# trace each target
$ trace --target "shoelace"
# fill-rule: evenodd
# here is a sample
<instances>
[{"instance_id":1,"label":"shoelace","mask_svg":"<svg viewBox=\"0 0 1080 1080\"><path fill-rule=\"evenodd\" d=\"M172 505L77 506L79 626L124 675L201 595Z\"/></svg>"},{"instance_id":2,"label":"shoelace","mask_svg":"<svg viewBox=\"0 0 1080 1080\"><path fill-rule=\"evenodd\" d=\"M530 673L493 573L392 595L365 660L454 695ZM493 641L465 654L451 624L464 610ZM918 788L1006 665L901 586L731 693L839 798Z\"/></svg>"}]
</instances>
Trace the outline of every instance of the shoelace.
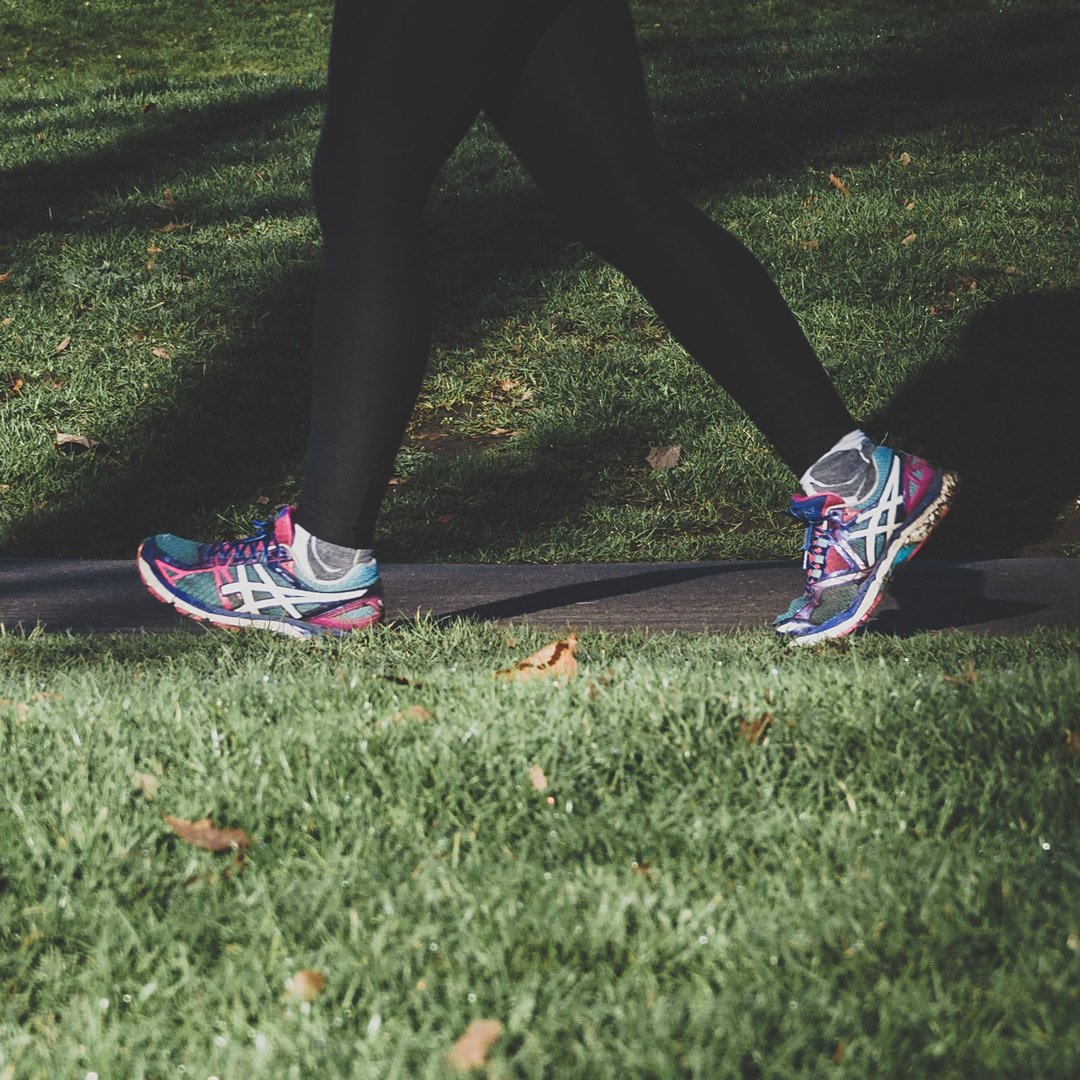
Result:
<instances>
[{"instance_id":1,"label":"shoelace","mask_svg":"<svg viewBox=\"0 0 1080 1080\"><path fill-rule=\"evenodd\" d=\"M819 575L824 571L829 547L835 544L831 529L835 523L834 510L829 510L824 518L809 523L803 545L803 568Z\"/></svg>"},{"instance_id":2,"label":"shoelace","mask_svg":"<svg viewBox=\"0 0 1080 1080\"><path fill-rule=\"evenodd\" d=\"M267 521L252 519L253 535L236 541L220 541L209 546L206 553L220 564L228 565L237 560L245 562L251 561L270 560L272 549L277 546L272 536L272 531Z\"/></svg>"}]
</instances>

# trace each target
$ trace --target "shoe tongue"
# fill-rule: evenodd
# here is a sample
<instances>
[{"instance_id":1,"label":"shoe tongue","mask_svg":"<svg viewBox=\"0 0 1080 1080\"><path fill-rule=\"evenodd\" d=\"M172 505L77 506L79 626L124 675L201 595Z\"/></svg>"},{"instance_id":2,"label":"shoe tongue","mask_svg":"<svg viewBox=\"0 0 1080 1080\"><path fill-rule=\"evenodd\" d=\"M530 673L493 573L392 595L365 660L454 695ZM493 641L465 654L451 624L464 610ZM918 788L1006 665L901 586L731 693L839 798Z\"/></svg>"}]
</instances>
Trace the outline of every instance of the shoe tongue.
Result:
<instances>
[{"instance_id":1,"label":"shoe tongue","mask_svg":"<svg viewBox=\"0 0 1080 1080\"><path fill-rule=\"evenodd\" d=\"M273 536L277 544L285 546L291 546L295 531L291 514L293 508L285 505L278 513L273 524Z\"/></svg>"},{"instance_id":2,"label":"shoe tongue","mask_svg":"<svg viewBox=\"0 0 1080 1080\"><path fill-rule=\"evenodd\" d=\"M839 505L847 505L845 500L840 496L832 492L811 496L797 494L792 495L789 512L792 516L810 523L824 520L826 513L833 507Z\"/></svg>"}]
</instances>

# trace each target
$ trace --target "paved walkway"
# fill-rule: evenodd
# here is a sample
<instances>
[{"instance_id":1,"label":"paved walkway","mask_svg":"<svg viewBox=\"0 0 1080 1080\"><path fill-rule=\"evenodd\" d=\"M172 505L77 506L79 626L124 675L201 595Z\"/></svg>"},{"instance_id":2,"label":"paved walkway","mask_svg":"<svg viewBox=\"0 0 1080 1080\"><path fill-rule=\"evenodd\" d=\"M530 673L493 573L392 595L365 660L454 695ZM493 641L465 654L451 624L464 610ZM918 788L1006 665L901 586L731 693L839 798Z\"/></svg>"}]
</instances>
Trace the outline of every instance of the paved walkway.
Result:
<instances>
[{"instance_id":1,"label":"paved walkway","mask_svg":"<svg viewBox=\"0 0 1080 1080\"><path fill-rule=\"evenodd\" d=\"M718 562L666 564L478 565L382 565L389 617L409 620L417 615L522 621L549 627L707 631L766 626L802 588L802 572L796 564L785 562ZM1051 559L918 561L903 569L872 626L879 632L904 634L931 629L960 628L977 633L1020 633L1038 626L1080 627L1080 560ZM29 631L39 624L47 631L128 632L199 628L147 594L131 561L36 559L0 559L0 623L10 630Z\"/></svg>"}]
</instances>

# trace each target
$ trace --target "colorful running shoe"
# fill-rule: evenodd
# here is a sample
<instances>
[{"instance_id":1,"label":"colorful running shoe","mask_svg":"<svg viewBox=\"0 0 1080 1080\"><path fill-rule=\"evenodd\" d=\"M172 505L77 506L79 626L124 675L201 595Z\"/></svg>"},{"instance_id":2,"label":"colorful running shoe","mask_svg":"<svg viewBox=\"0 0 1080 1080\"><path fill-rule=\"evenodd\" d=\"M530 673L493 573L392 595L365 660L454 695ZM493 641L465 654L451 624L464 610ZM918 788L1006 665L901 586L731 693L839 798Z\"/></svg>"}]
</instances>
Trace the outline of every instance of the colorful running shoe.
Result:
<instances>
[{"instance_id":1,"label":"colorful running shoe","mask_svg":"<svg viewBox=\"0 0 1080 1080\"><path fill-rule=\"evenodd\" d=\"M805 592L775 622L776 630L794 644L807 644L848 634L868 620L880 602L895 569L915 554L947 512L958 483L957 476L914 456L877 447L874 457L879 479L874 491L862 502L851 505L834 493L792 497L790 513L807 524L803 558L807 577Z\"/></svg>"},{"instance_id":2,"label":"colorful running shoe","mask_svg":"<svg viewBox=\"0 0 1080 1080\"><path fill-rule=\"evenodd\" d=\"M382 616L381 586L376 561L362 563L331 588L306 582L297 572L290 547L294 534L291 506L283 507L271 522L255 522L256 534L242 540L204 544L162 533L144 540L138 551L138 566L143 582L159 600L174 605L183 615L228 628L256 627L303 638L326 634L336 635L377 625Z\"/></svg>"}]
</instances>

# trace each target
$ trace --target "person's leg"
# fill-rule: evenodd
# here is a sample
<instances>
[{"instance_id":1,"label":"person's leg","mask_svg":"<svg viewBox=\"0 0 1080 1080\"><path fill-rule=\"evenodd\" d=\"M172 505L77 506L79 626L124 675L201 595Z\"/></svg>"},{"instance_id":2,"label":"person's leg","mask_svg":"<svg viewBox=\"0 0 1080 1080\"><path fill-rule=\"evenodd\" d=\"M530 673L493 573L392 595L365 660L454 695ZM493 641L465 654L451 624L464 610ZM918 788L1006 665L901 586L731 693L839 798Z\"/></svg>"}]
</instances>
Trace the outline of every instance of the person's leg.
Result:
<instances>
[{"instance_id":1,"label":"person's leg","mask_svg":"<svg viewBox=\"0 0 1080 1080\"><path fill-rule=\"evenodd\" d=\"M677 191L666 172L655 137L627 0L574 0L546 31L523 66L494 87L485 107L495 126L533 176L549 204L583 241L629 276L687 351L736 399L798 476L856 426L770 276L734 236L710 219Z\"/></svg>"},{"instance_id":2,"label":"person's leg","mask_svg":"<svg viewBox=\"0 0 1080 1080\"><path fill-rule=\"evenodd\" d=\"M551 204L587 243L628 275L691 354L734 396L801 480L808 495L793 498L792 513L807 524L807 583L805 592L777 622L777 629L794 641L809 642L846 634L867 620L882 597L893 570L916 552L947 509L957 478L913 456L874 446L857 428L768 274L742 245L674 190L663 167L653 134L631 21L625 0L575 0L545 33L523 67L496 88L486 106L495 124L535 178Z\"/></svg>"},{"instance_id":3,"label":"person's leg","mask_svg":"<svg viewBox=\"0 0 1080 1080\"><path fill-rule=\"evenodd\" d=\"M138 554L139 573L154 595L191 617L230 627L259 627L297 636L345 632L378 623L382 609L378 569L367 548L393 460L422 379L428 351L428 320L420 246L422 207L434 175L479 112L492 79L525 55L566 0L396 0L386 5L369 0L337 0L332 40L327 111L313 174L316 207L324 231L325 253L316 313L312 427L300 508L285 507L250 538L207 545L162 533L143 541Z\"/></svg>"},{"instance_id":4,"label":"person's leg","mask_svg":"<svg viewBox=\"0 0 1080 1080\"><path fill-rule=\"evenodd\" d=\"M566 0L456 0L394 0L393 4L339 0L335 12L329 68L327 110L312 172L315 202L324 237L324 258L315 314L312 416L308 450L296 519L321 540L352 547L368 547L393 462L423 378L429 346L428 307L421 244L421 220L426 194L438 170L481 110L493 79L512 58L526 54Z\"/></svg>"}]
</instances>

